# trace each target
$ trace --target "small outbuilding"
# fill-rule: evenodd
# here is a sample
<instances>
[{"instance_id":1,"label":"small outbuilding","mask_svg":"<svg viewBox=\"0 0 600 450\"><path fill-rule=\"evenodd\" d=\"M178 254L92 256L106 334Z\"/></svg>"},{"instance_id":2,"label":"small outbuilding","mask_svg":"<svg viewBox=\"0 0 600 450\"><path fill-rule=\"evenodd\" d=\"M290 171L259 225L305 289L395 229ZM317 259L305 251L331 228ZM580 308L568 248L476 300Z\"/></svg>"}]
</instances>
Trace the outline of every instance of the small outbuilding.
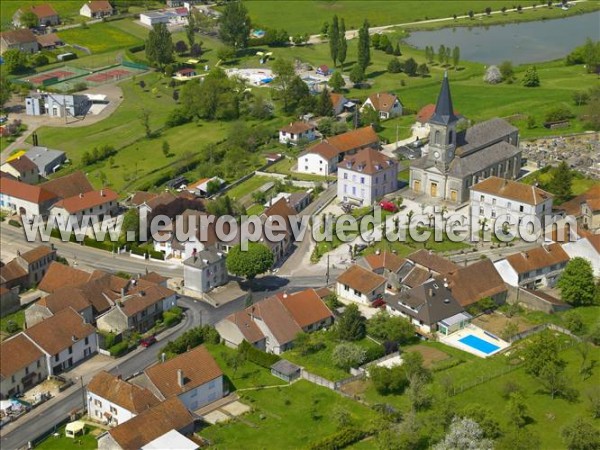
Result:
<instances>
[{"instance_id":1,"label":"small outbuilding","mask_svg":"<svg viewBox=\"0 0 600 450\"><path fill-rule=\"evenodd\" d=\"M291 382L297 379L301 376L301 367L298 366L285 359L282 359L276 363L271 366L271 374L287 382Z\"/></svg>"},{"instance_id":2,"label":"small outbuilding","mask_svg":"<svg viewBox=\"0 0 600 450\"><path fill-rule=\"evenodd\" d=\"M75 438L79 433L84 434L85 430L85 423L81 421L73 421L75 422L68 423L65 428L65 436L71 438Z\"/></svg>"}]
</instances>

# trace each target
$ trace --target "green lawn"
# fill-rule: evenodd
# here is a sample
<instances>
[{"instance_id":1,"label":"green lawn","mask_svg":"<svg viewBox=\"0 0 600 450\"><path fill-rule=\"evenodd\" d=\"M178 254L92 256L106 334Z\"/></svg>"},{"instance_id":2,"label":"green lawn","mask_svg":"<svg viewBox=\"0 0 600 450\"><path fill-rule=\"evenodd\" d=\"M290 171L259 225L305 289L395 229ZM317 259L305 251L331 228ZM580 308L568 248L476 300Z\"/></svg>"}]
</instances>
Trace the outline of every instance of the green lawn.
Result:
<instances>
[{"instance_id":1,"label":"green lawn","mask_svg":"<svg viewBox=\"0 0 600 450\"><path fill-rule=\"evenodd\" d=\"M548 167L533 173L523 178L521 181L527 184L532 184L539 182L542 188L546 188L551 182L555 172L556 171L554 167ZM595 185L600 183L600 181L590 178L585 177L581 173L575 172L572 182L572 193L574 197L585 192Z\"/></svg>"},{"instance_id":2,"label":"green lawn","mask_svg":"<svg viewBox=\"0 0 600 450\"><path fill-rule=\"evenodd\" d=\"M25 312L23 308L19 310L6 316L0 319L0 331L7 334L6 327L9 321L13 321L16 322L20 329L20 330L24 329L25 319Z\"/></svg>"},{"instance_id":3,"label":"green lawn","mask_svg":"<svg viewBox=\"0 0 600 450\"><path fill-rule=\"evenodd\" d=\"M108 23L100 23L91 25L86 28L78 27L60 31L58 35L62 38L64 42L71 45L76 44L87 48L93 53L100 53L114 50L122 48L127 48L142 44L143 40Z\"/></svg>"},{"instance_id":4,"label":"green lawn","mask_svg":"<svg viewBox=\"0 0 600 450\"><path fill-rule=\"evenodd\" d=\"M374 413L369 409L328 389L314 385L301 379L288 387L241 392L241 401L253 408L251 412L232 422L209 427L200 431L200 435L210 440L216 449L245 449L249 448L262 449L274 448L283 449L307 448L312 443L338 431L335 422L332 418L333 411L344 408L350 415L353 423L357 426L364 426Z\"/></svg>"},{"instance_id":5,"label":"green lawn","mask_svg":"<svg viewBox=\"0 0 600 450\"><path fill-rule=\"evenodd\" d=\"M101 431L100 429L86 425L85 434L77 436L75 439L65 437L64 426L57 430L60 436L59 437L49 436L34 448L45 450L66 450L71 449L88 450L96 449L98 445L97 438Z\"/></svg>"},{"instance_id":6,"label":"green lawn","mask_svg":"<svg viewBox=\"0 0 600 450\"><path fill-rule=\"evenodd\" d=\"M291 178L303 181L325 181L329 179L333 179L336 177L328 176L324 176L313 174L307 174L297 173L291 169L297 164L297 158L293 157L286 157L267 168L266 171L271 173L275 173L284 174L290 176Z\"/></svg>"},{"instance_id":7,"label":"green lawn","mask_svg":"<svg viewBox=\"0 0 600 450\"><path fill-rule=\"evenodd\" d=\"M255 387L282 385L286 384L284 381L276 377L272 376L268 370L249 361L245 361L235 370L227 363L230 359L235 357L237 351L220 344L206 344L207 348L214 358L233 386L229 390L234 390Z\"/></svg>"},{"instance_id":8,"label":"green lawn","mask_svg":"<svg viewBox=\"0 0 600 450\"><path fill-rule=\"evenodd\" d=\"M29 0L23 1L8 0L0 2L0 8L1 26L2 30L10 28L12 21L12 17L17 10L23 6L28 6L48 3L48 0ZM79 11L83 3L78 1L64 0L50 2L64 22L70 22L79 16Z\"/></svg>"},{"instance_id":9,"label":"green lawn","mask_svg":"<svg viewBox=\"0 0 600 450\"><path fill-rule=\"evenodd\" d=\"M241 198L257 190L267 183L277 181L273 178L262 176L253 176L242 183L227 191L226 193L230 198L239 200Z\"/></svg>"},{"instance_id":10,"label":"green lawn","mask_svg":"<svg viewBox=\"0 0 600 450\"><path fill-rule=\"evenodd\" d=\"M325 344L325 348L308 355L303 355L295 349L291 349L284 353L283 357L303 367L310 372L323 377L331 381L341 380L350 376L349 372L336 367L332 362L332 354L334 349L340 342L331 331L318 331L318 341ZM353 342L365 350L381 346L368 338Z\"/></svg>"}]
</instances>

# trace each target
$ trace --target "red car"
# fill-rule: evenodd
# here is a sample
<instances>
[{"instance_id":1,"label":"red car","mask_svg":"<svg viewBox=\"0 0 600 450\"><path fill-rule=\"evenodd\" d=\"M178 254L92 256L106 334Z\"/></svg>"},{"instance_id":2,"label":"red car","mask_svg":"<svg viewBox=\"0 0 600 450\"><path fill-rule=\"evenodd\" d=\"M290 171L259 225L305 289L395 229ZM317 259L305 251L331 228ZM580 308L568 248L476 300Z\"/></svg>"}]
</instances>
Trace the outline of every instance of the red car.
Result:
<instances>
[{"instance_id":1,"label":"red car","mask_svg":"<svg viewBox=\"0 0 600 450\"><path fill-rule=\"evenodd\" d=\"M155 336L151 336L144 338L140 341L140 345L145 348L149 347L157 342Z\"/></svg>"},{"instance_id":2,"label":"red car","mask_svg":"<svg viewBox=\"0 0 600 450\"><path fill-rule=\"evenodd\" d=\"M371 305L371 307L376 308L384 308L386 304L386 302L381 298L377 298Z\"/></svg>"},{"instance_id":3,"label":"red car","mask_svg":"<svg viewBox=\"0 0 600 450\"><path fill-rule=\"evenodd\" d=\"M395 213L396 211L397 213L398 209L396 205L392 202L390 201L384 200L382 201L381 201L379 205L383 210Z\"/></svg>"}]
</instances>

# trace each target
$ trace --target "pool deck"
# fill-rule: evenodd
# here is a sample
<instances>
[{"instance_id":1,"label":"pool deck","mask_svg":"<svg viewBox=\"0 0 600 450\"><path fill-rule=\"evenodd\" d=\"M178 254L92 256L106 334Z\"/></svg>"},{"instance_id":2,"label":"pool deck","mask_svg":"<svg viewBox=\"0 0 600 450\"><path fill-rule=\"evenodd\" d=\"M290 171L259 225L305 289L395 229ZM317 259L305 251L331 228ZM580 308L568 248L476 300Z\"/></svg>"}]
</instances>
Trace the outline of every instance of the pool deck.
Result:
<instances>
[{"instance_id":1,"label":"pool deck","mask_svg":"<svg viewBox=\"0 0 600 450\"><path fill-rule=\"evenodd\" d=\"M476 356L485 358L493 355L505 349L511 345L509 343L499 338L495 339L486 334L484 330L472 324L471 324L464 328L447 336L440 336L439 339L442 343L472 354ZM489 353L483 352L475 348L460 341L461 338L471 335L483 340L498 347L499 348Z\"/></svg>"}]
</instances>

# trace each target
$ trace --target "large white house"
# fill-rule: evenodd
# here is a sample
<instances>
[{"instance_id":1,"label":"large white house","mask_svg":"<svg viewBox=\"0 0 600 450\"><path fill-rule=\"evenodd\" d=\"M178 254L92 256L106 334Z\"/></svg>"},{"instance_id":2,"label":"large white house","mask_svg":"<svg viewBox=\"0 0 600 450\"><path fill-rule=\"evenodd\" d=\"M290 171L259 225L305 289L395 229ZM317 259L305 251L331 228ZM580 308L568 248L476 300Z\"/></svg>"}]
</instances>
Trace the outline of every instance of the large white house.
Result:
<instances>
[{"instance_id":1,"label":"large white house","mask_svg":"<svg viewBox=\"0 0 600 450\"><path fill-rule=\"evenodd\" d=\"M312 141L316 139L315 130L316 127L310 123L297 121L283 127L279 131L279 142L283 144L290 144L297 145L299 141L304 140L308 142Z\"/></svg>"},{"instance_id":2,"label":"large white house","mask_svg":"<svg viewBox=\"0 0 600 450\"><path fill-rule=\"evenodd\" d=\"M553 196L549 193L539 188L503 178L492 176L478 183L471 187L471 224L477 224L484 220L490 221L490 225L493 229L493 222L500 218L505 223L507 215L511 217L516 227L523 220L527 221L537 219L543 228L546 224L545 216L550 215L552 210Z\"/></svg>"},{"instance_id":3,"label":"large white house","mask_svg":"<svg viewBox=\"0 0 600 450\"><path fill-rule=\"evenodd\" d=\"M377 199L384 195L397 190L398 183L397 179L398 171L398 163L377 150L366 148L353 155L349 155L338 165L338 198L345 202L353 202L363 205L370 205Z\"/></svg>"},{"instance_id":4,"label":"large white house","mask_svg":"<svg viewBox=\"0 0 600 450\"><path fill-rule=\"evenodd\" d=\"M382 297L385 291L386 285L386 278L362 267L358 265L353 265L340 275L337 280L336 289L336 293L339 298L355 302L369 305L374 301Z\"/></svg>"},{"instance_id":5,"label":"large white house","mask_svg":"<svg viewBox=\"0 0 600 450\"><path fill-rule=\"evenodd\" d=\"M383 92L381 93L375 93L371 94L361 107L361 113L367 108L370 108L374 110L378 113L379 118L384 120L402 115L403 108L401 103L397 96L392 93Z\"/></svg>"},{"instance_id":6,"label":"large white house","mask_svg":"<svg viewBox=\"0 0 600 450\"><path fill-rule=\"evenodd\" d=\"M80 15L85 17L94 18L101 18L111 16L114 12L113 8L109 1L105 0L91 0L84 4L80 9Z\"/></svg>"},{"instance_id":7,"label":"large white house","mask_svg":"<svg viewBox=\"0 0 600 450\"><path fill-rule=\"evenodd\" d=\"M47 378L48 374L45 354L32 342L22 333L3 341L0 345L0 399L5 399L18 393L26 391Z\"/></svg>"},{"instance_id":8,"label":"large white house","mask_svg":"<svg viewBox=\"0 0 600 450\"><path fill-rule=\"evenodd\" d=\"M46 217L51 206L58 198L49 191L39 186L33 186L11 178L2 174L0 186L0 210L13 214L25 215L30 219L36 216Z\"/></svg>"},{"instance_id":9,"label":"large white house","mask_svg":"<svg viewBox=\"0 0 600 450\"><path fill-rule=\"evenodd\" d=\"M87 387L87 400L88 414L91 419L112 426L116 426L125 422L131 419L140 413L156 405L161 402L148 389L132 384L126 381L122 380L120 376L116 376L105 371L101 371L93 377Z\"/></svg>"},{"instance_id":10,"label":"large white house","mask_svg":"<svg viewBox=\"0 0 600 450\"><path fill-rule=\"evenodd\" d=\"M60 220L66 220L75 219L79 222L84 215L95 216L101 221L105 215L112 214L117 210L118 206L117 202L118 194L110 189L103 189L84 193L71 197L63 199L54 204L50 209L50 214Z\"/></svg>"},{"instance_id":11,"label":"large white house","mask_svg":"<svg viewBox=\"0 0 600 450\"><path fill-rule=\"evenodd\" d=\"M553 287L558 279L564 268L569 260L569 256L559 243L553 243L541 246L528 251L516 253L495 262L494 266L506 284L517 287L518 286L530 289L534 289L540 287Z\"/></svg>"},{"instance_id":12,"label":"large white house","mask_svg":"<svg viewBox=\"0 0 600 450\"><path fill-rule=\"evenodd\" d=\"M186 288L202 293L208 292L218 286L226 284L228 280L228 274L225 262L226 259L224 254L213 249L207 249L193 252L192 256L183 262L184 268L184 283Z\"/></svg>"}]
</instances>

